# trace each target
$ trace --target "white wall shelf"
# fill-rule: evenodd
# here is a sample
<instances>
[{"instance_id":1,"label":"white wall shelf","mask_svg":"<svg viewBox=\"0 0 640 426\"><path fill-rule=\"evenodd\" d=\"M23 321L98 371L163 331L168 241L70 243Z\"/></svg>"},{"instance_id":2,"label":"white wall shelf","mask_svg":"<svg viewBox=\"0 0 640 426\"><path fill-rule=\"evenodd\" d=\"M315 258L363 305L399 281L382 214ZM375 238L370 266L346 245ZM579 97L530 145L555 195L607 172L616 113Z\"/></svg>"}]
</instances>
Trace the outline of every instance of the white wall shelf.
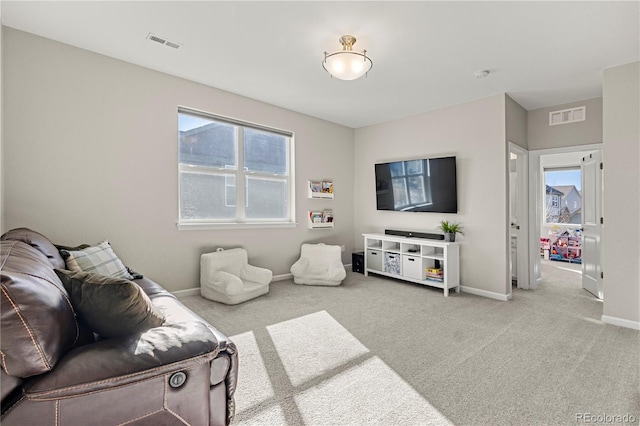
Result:
<instances>
[{"instance_id":1,"label":"white wall shelf","mask_svg":"<svg viewBox=\"0 0 640 426\"><path fill-rule=\"evenodd\" d=\"M308 227L311 229L330 229L334 228L333 215L333 210L324 210L322 211L308 211L307 217L308 219Z\"/></svg>"},{"instance_id":2,"label":"white wall shelf","mask_svg":"<svg viewBox=\"0 0 640 426\"><path fill-rule=\"evenodd\" d=\"M333 229L334 227L334 223L332 222L330 223L310 223L309 226L310 229Z\"/></svg>"},{"instance_id":3,"label":"white wall shelf","mask_svg":"<svg viewBox=\"0 0 640 426\"><path fill-rule=\"evenodd\" d=\"M364 265L364 275L367 276L369 272L377 274L443 289L446 298L451 288L460 293L459 256L459 243L381 234L363 234L365 254ZM435 270L440 270L437 274Z\"/></svg>"},{"instance_id":4,"label":"white wall shelf","mask_svg":"<svg viewBox=\"0 0 640 426\"><path fill-rule=\"evenodd\" d=\"M333 182L326 180L309 180L307 185L308 191L308 198L313 199L334 199L333 186Z\"/></svg>"}]
</instances>

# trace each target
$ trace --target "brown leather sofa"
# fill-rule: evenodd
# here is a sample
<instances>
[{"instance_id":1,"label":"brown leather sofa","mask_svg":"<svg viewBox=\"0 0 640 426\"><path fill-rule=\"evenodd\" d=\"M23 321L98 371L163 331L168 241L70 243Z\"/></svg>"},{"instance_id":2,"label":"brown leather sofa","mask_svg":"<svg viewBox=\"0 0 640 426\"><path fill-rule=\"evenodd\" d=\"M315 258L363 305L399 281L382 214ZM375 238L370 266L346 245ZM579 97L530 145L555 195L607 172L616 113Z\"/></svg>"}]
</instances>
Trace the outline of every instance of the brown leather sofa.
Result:
<instances>
[{"instance_id":1,"label":"brown leather sofa","mask_svg":"<svg viewBox=\"0 0 640 426\"><path fill-rule=\"evenodd\" d=\"M165 319L161 326L123 337L101 338L88 329L78 318L65 288L53 269L65 269L65 263L56 246L43 235L21 227L0 236L1 298L1 367L2 425L109 425L124 424L147 425L228 425L233 417L238 365L236 347L228 338L184 306L171 294L149 278L134 279Z\"/></svg>"}]
</instances>

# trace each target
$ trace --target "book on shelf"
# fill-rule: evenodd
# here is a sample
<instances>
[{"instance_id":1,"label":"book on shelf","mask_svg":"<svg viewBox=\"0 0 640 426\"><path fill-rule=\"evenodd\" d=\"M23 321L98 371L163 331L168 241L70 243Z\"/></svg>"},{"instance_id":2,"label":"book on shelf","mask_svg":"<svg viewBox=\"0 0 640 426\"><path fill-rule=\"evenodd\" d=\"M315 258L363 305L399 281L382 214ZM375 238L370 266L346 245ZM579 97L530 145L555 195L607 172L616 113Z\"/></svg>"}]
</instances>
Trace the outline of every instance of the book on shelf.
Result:
<instances>
[{"instance_id":1,"label":"book on shelf","mask_svg":"<svg viewBox=\"0 0 640 426\"><path fill-rule=\"evenodd\" d=\"M427 280L439 282L443 282L444 280L444 273L442 269L440 268L426 268L425 275Z\"/></svg>"},{"instance_id":2,"label":"book on shelf","mask_svg":"<svg viewBox=\"0 0 640 426\"><path fill-rule=\"evenodd\" d=\"M329 180L323 180L322 183L322 192L332 194L333 192L333 182Z\"/></svg>"},{"instance_id":3,"label":"book on shelf","mask_svg":"<svg viewBox=\"0 0 640 426\"><path fill-rule=\"evenodd\" d=\"M332 210L325 210L321 211L309 211L309 217L311 222L316 224L321 223L332 223L333 221L333 214Z\"/></svg>"},{"instance_id":4,"label":"book on shelf","mask_svg":"<svg viewBox=\"0 0 640 426\"><path fill-rule=\"evenodd\" d=\"M309 180L310 189L312 193L319 193L323 192L322 187L322 181L317 181L311 180L310 182Z\"/></svg>"},{"instance_id":5,"label":"book on shelf","mask_svg":"<svg viewBox=\"0 0 640 426\"><path fill-rule=\"evenodd\" d=\"M323 212L314 211L310 211L309 213L310 219L312 223L322 223L323 221Z\"/></svg>"}]
</instances>

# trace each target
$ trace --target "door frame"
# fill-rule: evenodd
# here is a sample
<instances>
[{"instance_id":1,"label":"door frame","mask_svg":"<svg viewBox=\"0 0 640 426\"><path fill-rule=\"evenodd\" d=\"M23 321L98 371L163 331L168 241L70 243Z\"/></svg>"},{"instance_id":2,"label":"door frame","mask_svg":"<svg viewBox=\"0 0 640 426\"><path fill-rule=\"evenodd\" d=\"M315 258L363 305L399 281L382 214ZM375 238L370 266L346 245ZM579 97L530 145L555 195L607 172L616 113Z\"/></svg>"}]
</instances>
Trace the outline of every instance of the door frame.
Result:
<instances>
[{"instance_id":1,"label":"door frame","mask_svg":"<svg viewBox=\"0 0 640 426\"><path fill-rule=\"evenodd\" d=\"M543 200L542 187L542 173L540 160L541 156L576 152L600 150L604 151L604 143L578 145L566 147L535 150L529 151L529 216L530 220L529 235L529 277L531 289L537 289L539 283L541 279L541 261L539 251L539 241L541 230L541 212Z\"/></svg>"},{"instance_id":2,"label":"door frame","mask_svg":"<svg viewBox=\"0 0 640 426\"><path fill-rule=\"evenodd\" d=\"M509 255L510 265L515 261L517 268L517 288L522 289L530 289L529 260L529 252L530 248L528 231L530 227L529 214L529 152L525 149L516 144L509 142L508 162L509 166L509 172L511 163L510 154L513 153L517 155L516 166L516 176L515 190L524 196L518 197L516 206L519 230L516 231L517 237L517 252L516 259L512 259L510 244L511 242L511 231L510 214L508 214L507 233L509 245L508 251ZM510 179L508 178L509 185L508 189L509 199L509 210L511 207L511 196ZM508 294L512 293L511 275L509 275Z\"/></svg>"}]
</instances>

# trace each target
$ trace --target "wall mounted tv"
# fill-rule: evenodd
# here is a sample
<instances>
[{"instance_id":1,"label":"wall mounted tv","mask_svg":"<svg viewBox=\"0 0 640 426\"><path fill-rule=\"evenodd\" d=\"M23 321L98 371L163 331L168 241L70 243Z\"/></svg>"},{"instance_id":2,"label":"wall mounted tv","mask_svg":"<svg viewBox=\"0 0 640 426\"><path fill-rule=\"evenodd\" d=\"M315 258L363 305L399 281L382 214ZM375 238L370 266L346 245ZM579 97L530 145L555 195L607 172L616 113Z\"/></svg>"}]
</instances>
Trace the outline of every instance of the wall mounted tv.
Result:
<instances>
[{"instance_id":1,"label":"wall mounted tv","mask_svg":"<svg viewBox=\"0 0 640 426\"><path fill-rule=\"evenodd\" d=\"M456 157L433 158L412 160L375 164L375 169L377 204L377 210L383 210L417 212L457 213Z\"/></svg>"}]
</instances>

